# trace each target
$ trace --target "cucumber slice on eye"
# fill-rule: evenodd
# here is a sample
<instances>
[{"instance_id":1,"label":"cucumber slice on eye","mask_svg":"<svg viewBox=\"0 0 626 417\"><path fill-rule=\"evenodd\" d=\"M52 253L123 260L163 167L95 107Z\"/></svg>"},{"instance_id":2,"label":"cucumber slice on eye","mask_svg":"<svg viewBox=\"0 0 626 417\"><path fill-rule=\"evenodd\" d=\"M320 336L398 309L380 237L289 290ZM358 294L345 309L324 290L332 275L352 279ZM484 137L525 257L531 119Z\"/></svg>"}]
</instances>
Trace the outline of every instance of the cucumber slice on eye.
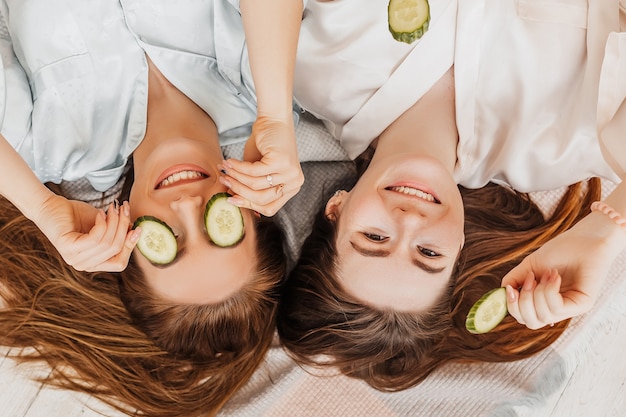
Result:
<instances>
[{"instance_id":1,"label":"cucumber slice on eye","mask_svg":"<svg viewBox=\"0 0 626 417\"><path fill-rule=\"evenodd\" d=\"M243 217L241 211L238 207L227 202L227 198L231 195L223 192L214 195L207 203L204 217L206 229L211 240L216 245L222 247L232 246L241 241L244 235L244 226Z\"/></svg>"},{"instance_id":2,"label":"cucumber slice on eye","mask_svg":"<svg viewBox=\"0 0 626 417\"><path fill-rule=\"evenodd\" d=\"M141 234L137 243L137 247L141 254L149 260L152 264L164 265L173 261L177 254L177 240L172 230L166 223L155 217L151 216L141 216L133 223L133 229L140 227L142 228Z\"/></svg>"},{"instance_id":3,"label":"cucumber slice on eye","mask_svg":"<svg viewBox=\"0 0 626 417\"><path fill-rule=\"evenodd\" d=\"M500 287L492 290L486 293L473 305L468 314L466 320L466 328L470 333L479 334L488 332L495 328L506 316L508 312L506 297L506 291L504 287Z\"/></svg>"},{"instance_id":4,"label":"cucumber slice on eye","mask_svg":"<svg viewBox=\"0 0 626 417\"><path fill-rule=\"evenodd\" d=\"M430 21L430 10L428 0L390 0L388 6L388 21L389 29L393 37L398 41L410 44L422 37L428 29Z\"/></svg>"}]
</instances>

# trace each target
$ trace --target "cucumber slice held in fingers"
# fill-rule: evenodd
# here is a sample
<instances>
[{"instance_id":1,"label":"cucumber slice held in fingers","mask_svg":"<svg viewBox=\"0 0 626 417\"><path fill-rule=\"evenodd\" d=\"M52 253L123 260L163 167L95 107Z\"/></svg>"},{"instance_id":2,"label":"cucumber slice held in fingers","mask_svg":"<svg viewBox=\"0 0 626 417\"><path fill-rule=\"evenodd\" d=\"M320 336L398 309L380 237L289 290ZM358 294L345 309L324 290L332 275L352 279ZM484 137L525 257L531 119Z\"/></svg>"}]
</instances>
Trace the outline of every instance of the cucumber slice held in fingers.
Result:
<instances>
[{"instance_id":1,"label":"cucumber slice held in fingers","mask_svg":"<svg viewBox=\"0 0 626 417\"><path fill-rule=\"evenodd\" d=\"M240 208L229 203L227 199L231 195L225 192L214 194L207 203L204 217L206 230L212 242L216 245L222 247L227 247L232 246L241 241L244 235L244 223L242 214Z\"/></svg>"},{"instance_id":2,"label":"cucumber slice held in fingers","mask_svg":"<svg viewBox=\"0 0 626 417\"><path fill-rule=\"evenodd\" d=\"M141 226L141 234L137 243L137 247L141 254L149 260L152 264L164 265L173 261L176 257L178 249L176 238L172 230L166 223L155 217L151 216L141 216L133 223L133 229Z\"/></svg>"},{"instance_id":3,"label":"cucumber slice held in fingers","mask_svg":"<svg viewBox=\"0 0 626 417\"><path fill-rule=\"evenodd\" d=\"M430 9L428 0L390 0L388 6L388 23L389 29L394 39L398 41L410 44L424 35L429 28L430 18Z\"/></svg>"},{"instance_id":4,"label":"cucumber slice held in fingers","mask_svg":"<svg viewBox=\"0 0 626 417\"><path fill-rule=\"evenodd\" d=\"M469 312L466 319L466 328L470 333L481 334L491 331L505 318L508 313L506 295L506 290L503 286L489 291L482 296L472 307Z\"/></svg>"}]
</instances>

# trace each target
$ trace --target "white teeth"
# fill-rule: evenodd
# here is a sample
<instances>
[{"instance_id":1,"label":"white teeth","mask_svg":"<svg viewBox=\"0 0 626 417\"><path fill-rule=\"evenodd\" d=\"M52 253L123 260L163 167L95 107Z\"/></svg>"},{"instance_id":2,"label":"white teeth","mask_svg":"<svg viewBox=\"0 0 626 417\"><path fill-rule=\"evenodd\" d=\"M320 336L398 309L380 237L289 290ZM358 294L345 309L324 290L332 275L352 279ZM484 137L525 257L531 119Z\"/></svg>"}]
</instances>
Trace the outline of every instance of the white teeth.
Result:
<instances>
[{"instance_id":1,"label":"white teeth","mask_svg":"<svg viewBox=\"0 0 626 417\"><path fill-rule=\"evenodd\" d=\"M179 181L198 178L205 177L205 175L197 171L193 171L187 170L189 171L183 171L175 173L169 176L160 183L158 187L164 187L175 183Z\"/></svg>"},{"instance_id":2,"label":"white teeth","mask_svg":"<svg viewBox=\"0 0 626 417\"><path fill-rule=\"evenodd\" d=\"M396 186L394 187L390 187L390 190L408 195L415 196L424 200L431 202L437 202L433 195L420 190L404 186Z\"/></svg>"}]
</instances>

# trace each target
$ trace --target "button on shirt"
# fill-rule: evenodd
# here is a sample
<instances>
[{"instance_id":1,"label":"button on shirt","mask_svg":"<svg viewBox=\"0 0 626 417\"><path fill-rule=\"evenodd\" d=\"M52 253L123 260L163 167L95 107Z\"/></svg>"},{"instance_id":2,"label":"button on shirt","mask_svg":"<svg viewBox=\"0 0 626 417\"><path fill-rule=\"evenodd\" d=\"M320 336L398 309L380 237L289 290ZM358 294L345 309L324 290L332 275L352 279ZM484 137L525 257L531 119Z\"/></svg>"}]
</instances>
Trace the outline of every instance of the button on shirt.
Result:
<instances>
[{"instance_id":1,"label":"button on shirt","mask_svg":"<svg viewBox=\"0 0 626 417\"><path fill-rule=\"evenodd\" d=\"M42 182L58 182L86 177L96 190L104 191L117 182L129 157L145 136L148 88L147 54L167 79L212 117L218 128L222 145L246 140L256 116L256 100L246 51L243 28L238 9L238 0L192 1L152 0L3 0L0 5L2 21L0 28L0 131L27 162Z\"/></svg>"}]
</instances>

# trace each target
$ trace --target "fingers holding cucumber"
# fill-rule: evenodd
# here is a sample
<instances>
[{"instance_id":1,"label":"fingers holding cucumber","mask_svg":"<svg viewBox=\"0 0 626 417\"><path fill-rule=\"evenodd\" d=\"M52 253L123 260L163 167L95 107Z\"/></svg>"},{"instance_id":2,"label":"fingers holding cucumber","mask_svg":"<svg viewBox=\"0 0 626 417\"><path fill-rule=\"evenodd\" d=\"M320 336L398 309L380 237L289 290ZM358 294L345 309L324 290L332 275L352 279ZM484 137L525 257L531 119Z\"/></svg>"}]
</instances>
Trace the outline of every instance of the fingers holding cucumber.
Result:
<instances>
[{"instance_id":1,"label":"fingers holding cucumber","mask_svg":"<svg viewBox=\"0 0 626 417\"><path fill-rule=\"evenodd\" d=\"M509 314L520 323L533 330L545 327L570 317L565 301L560 292L561 284L561 278L556 268L548 271L536 281L534 273L528 273L519 290L515 289L510 285L491 290L483 295L472 307L466 319L466 329L472 333L479 334L491 331Z\"/></svg>"},{"instance_id":2,"label":"fingers holding cucumber","mask_svg":"<svg viewBox=\"0 0 626 417\"><path fill-rule=\"evenodd\" d=\"M533 273L528 273L519 291L507 284L507 295L509 308L509 312L520 324L524 324L531 329L538 329L570 317L574 314L569 312L565 300L564 295L560 293L562 280L561 277L556 269L546 271L538 280Z\"/></svg>"}]
</instances>

